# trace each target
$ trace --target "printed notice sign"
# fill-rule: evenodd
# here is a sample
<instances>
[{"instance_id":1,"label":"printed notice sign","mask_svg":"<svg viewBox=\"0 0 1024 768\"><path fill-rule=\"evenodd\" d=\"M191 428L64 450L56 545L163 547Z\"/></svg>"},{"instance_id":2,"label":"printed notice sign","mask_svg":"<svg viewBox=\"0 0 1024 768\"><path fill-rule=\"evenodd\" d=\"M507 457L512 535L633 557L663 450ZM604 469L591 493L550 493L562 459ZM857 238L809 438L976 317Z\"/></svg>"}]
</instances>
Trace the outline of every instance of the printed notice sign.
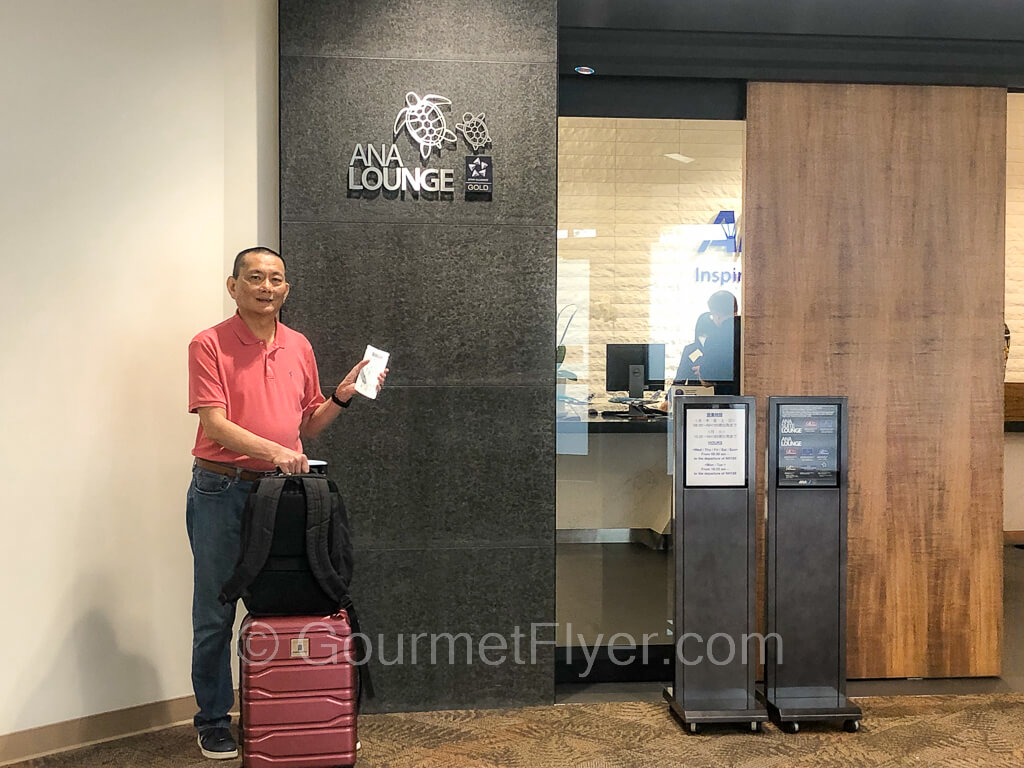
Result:
<instances>
[{"instance_id":1,"label":"printed notice sign","mask_svg":"<svg viewBox=\"0 0 1024 768\"><path fill-rule=\"evenodd\" d=\"M689 406L685 408L686 417L685 446L685 482L687 486L742 487L746 485L746 407L724 409Z\"/></svg>"},{"instance_id":2,"label":"printed notice sign","mask_svg":"<svg viewBox=\"0 0 1024 768\"><path fill-rule=\"evenodd\" d=\"M838 486L839 410L835 404L801 405L783 405L779 407L778 483L779 487L834 487Z\"/></svg>"}]
</instances>

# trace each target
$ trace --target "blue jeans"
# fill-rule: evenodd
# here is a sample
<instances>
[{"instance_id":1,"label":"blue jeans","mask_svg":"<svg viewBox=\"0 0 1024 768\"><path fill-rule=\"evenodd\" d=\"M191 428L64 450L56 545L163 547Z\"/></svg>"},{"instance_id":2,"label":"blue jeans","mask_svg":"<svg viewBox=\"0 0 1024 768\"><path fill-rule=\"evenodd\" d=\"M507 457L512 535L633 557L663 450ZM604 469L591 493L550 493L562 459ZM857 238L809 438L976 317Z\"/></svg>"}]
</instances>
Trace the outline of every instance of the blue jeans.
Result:
<instances>
[{"instance_id":1,"label":"blue jeans","mask_svg":"<svg viewBox=\"0 0 1024 768\"><path fill-rule=\"evenodd\" d=\"M194 467L192 480L187 493L186 524L194 561L192 676L193 687L199 710L193 719L197 730L229 725L229 712L234 701L231 658L232 634L236 608L235 602L224 606L219 600L220 590L233 573L241 546L241 525L245 501L253 483Z\"/></svg>"}]
</instances>

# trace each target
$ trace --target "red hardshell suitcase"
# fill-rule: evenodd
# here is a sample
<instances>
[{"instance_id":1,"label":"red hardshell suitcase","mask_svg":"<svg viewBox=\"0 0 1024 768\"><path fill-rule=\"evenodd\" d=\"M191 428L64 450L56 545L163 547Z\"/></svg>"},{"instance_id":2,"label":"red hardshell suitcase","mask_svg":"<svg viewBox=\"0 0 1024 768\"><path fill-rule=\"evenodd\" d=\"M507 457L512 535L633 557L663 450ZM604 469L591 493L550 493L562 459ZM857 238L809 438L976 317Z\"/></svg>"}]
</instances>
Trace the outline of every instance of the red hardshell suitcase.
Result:
<instances>
[{"instance_id":1,"label":"red hardshell suitcase","mask_svg":"<svg viewBox=\"0 0 1024 768\"><path fill-rule=\"evenodd\" d=\"M240 631L239 646L241 661L240 688L240 736L243 768L330 768L355 765L357 738L356 726L358 673L353 663L354 649L347 613L342 611L329 617L245 617Z\"/></svg>"}]
</instances>

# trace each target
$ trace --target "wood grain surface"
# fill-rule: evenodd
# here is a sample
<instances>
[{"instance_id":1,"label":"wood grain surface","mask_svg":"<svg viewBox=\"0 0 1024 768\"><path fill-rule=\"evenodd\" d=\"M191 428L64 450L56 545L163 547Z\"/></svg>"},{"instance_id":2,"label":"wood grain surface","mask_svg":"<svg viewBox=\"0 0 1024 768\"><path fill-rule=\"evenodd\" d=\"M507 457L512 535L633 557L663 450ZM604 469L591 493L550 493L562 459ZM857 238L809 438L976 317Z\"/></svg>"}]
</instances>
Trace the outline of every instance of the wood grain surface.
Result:
<instances>
[{"instance_id":1,"label":"wood grain surface","mask_svg":"<svg viewBox=\"0 0 1024 768\"><path fill-rule=\"evenodd\" d=\"M1003 308L1006 93L1001 89L754 83L748 86L744 247L744 394L759 396L759 444L763 446L767 395L847 395L850 403L848 674L852 678L982 676L999 674L1002 636Z\"/></svg>"}]
</instances>

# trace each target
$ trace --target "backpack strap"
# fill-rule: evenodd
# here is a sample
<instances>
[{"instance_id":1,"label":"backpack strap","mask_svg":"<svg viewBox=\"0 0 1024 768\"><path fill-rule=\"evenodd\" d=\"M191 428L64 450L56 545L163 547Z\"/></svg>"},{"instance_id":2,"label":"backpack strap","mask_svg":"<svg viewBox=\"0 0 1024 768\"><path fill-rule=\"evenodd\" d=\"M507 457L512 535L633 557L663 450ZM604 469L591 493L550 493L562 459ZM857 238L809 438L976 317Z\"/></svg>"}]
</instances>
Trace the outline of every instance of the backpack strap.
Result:
<instances>
[{"instance_id":1,"label":"backpack strap","mask_svg":"<svg viewBox=\"0 0 1024 768\"><path fill-rule=\"evenodd\" d=\"M350 598L346 596L342 603L342 609L346 611L357 650L363 662L357 666L358 682L356 705L356 712L360 710L364 694L370 699L374 699L375 695L369 669L369 650L366 646L364 636L360 630L359 623L354 606Z\"/></svg>"},{"instance_id":2,"label":"backpack strap","mask_svg":"<svg viewBox=\"0 0 1024 768\"><path fill-rule=\"evenodd\" d=\"M219 599L223 603L232 603L243 595L265 564L272 545L277 510L283 488L286 481L284 477L266 477L257 480L246 503L245 520L247 526L242 549L233 574L223 586Z\"/></svg>"},{"instance_id":3,"label":"backpack strap","mask_svg":"<svg viewBox=\"0 0 1024 768\"><path fill-rule=\"evenodd\" d=\"M329 552L329 540L332 523L332 500L327 478L318 476L303 476L301 480L305 492L307 509L306 524L306 547L310 568L324 592L339 606L347 594L348 588L331 559Z\"/></svg>"},{"instance_id":4,"label":"backpack strap","mask_svg":"<svg viewBox=\"0 0 1024 768\"><path fill-rule=\"evenodd\" d=\"M339 509L340 495L332 491L326 477L302 477L307 501L307 524L306 529L307 555L310 565L322 588L347 613L351 630L356 637L356 643L364 662L357 667L358 683L356 710L360 709L364 694L371 699L375 697L368 665L367 652L355 610L348 589L329 553L329 535L334 535L336 547L340 549L342 532L341 514L331 514L341 511L343 507Z\"/></svg>"},{"instance_id":5,"label":"backpack strap","mask_svg":"<svg viewBox=\"0 0 1024 768\"><path fill-rule=\"evenodd\" d=\"M333 567L343 579L351 579L353 572L353 562L351 540L351 533L348 521L347 513L342 496L334 482L329 480L329 485L331 501L331 526L332 545L330 554Z\"/></svg>"}]
</instances>

